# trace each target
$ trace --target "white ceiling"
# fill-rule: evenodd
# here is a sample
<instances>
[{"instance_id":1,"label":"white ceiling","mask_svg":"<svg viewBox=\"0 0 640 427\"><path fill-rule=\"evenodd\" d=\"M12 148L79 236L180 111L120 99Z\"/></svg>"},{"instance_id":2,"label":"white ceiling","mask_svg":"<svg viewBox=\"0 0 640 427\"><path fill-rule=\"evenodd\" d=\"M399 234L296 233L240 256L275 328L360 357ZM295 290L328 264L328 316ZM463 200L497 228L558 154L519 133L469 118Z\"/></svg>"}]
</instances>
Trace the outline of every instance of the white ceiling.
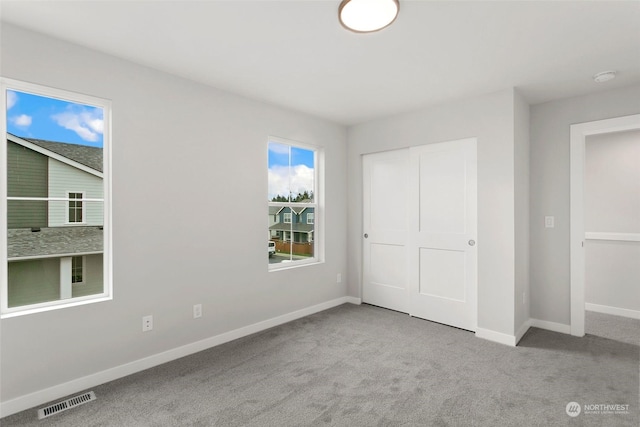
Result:
<instances>
[{"instance_id":1,"label":"white ceiling","mask_svg":"<svg viewBox=\"0 0 640 427\"><path fill-rule=\"evenodd\" d=\"M4 21L255 99L309 113L348 125L453 100L513 87L518 87L531 104L633 84L640 82L640 2L540 1L463 2L453 1L401 0L400 14L394 24L381 32L366 34L349 33L338 24L337 11L340 0L234 1L17 1L1 0L0 13ZM592 74L610 69L619 71L616 79L604 84L593 83Z\"/></svg>"}]
</instances>

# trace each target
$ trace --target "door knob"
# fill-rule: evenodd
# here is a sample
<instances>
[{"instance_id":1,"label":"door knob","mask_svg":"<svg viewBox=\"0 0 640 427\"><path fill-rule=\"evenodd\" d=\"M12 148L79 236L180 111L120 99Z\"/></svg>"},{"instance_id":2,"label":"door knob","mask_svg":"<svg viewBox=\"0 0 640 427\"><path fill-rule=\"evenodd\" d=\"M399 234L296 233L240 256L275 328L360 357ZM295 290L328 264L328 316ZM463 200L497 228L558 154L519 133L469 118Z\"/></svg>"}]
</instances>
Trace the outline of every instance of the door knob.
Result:
<instances>
[{"instance_id":1,"label":"door knob","mask_svg":"<svg viewBox=\"0 0 640 427\"><path fill-rule=\"evenodd\" d=\"M364 238L368 238L368 234L366 232L364 235Z\"/></svg>"},{"instance_id":2,"label":"door knob","mask_svg":"<svg viewBox=\"0 0 640 427\"><path fill-rule=\"evenodd\" d=\"M476 242L473 240L469 240L468 242L469 246L474 246Z\"/></svg>"}]
</instances>

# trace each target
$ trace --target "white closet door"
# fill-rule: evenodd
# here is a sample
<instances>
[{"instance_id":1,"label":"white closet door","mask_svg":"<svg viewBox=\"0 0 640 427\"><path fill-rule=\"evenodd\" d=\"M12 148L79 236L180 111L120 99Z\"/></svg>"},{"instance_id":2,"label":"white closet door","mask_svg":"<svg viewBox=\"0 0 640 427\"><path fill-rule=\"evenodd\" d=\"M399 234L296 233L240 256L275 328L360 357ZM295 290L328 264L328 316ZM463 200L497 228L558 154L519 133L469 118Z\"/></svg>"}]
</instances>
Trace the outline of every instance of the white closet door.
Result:
<instances>
[{"instance_id":1,"label":"white closet door","mask_svg":"<svg viewBox=\"0 0 640 427\"><path fill-rule=\"evenodd\" d=\"M477 319L477 228L476 139L465 139L363 156L363 302L407 313L414 316L469 330L475 331Z\"/></svg>"},{"instance_id":2,"label":"white closet door","mask_svg":"<svg viewBox=\"0 0 640 427\"><path fill-rule=\"evenodd\" d=\"M409 253L409 313L414 316L473 331L477 328L477 180L476 139L465 139L410 148L410 164Z\"/></svg>"},{"instance_id":3,"label":"white closet door","mask_svg":"<svg viewBox=\"0 0 640 427\"><path fill-rule=\"evenodd\" d=\"M408 221L408 185L409 149L393 151L371 154L363 156L363 228L363 302L403 312L408 313L408 260L407 243Z\"/></svg>"}]
</instances>

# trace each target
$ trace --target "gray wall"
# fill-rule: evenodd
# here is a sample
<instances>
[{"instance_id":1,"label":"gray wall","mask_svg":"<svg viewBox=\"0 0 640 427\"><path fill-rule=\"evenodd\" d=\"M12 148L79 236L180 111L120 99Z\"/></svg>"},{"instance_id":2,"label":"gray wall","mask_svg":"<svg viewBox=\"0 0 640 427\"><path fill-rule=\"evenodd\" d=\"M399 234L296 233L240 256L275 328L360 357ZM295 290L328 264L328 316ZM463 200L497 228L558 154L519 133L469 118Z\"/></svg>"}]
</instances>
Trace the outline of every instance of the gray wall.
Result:
<instances>
[{"instance_id":1,"label":"gray wall","mask_svg":"<svg viewBox=\"0 0 640 427\"><path fill-rule=\"evenodd\" d=\"M478 327L510 335L514 335L514 254L515 250L514 215L514 90L506 90L500 92L363 124L349 128L349 241L349 295L360 297L362 278L362 155L376 152L472 137L478 137Z\"/></svg>"},{"instance_id":2,"label":"gray wall","mask_svg":"<svg viewBox=\"0 0 640 427\"><path fill-rule=\"evenodd\" d=\"M640 113L640 85L555 101L537 105L531 107L531 152L530 199L531 267L531 317L537 319L566 325L570 325L570 310L569 181L569 145L570 125L580 123ZM547 214L555 216L555 228L544 229L544 218Z\"/></svg>"},{"instance_id":3,"label":"gray wall","mask_svg":"<svg viewBox=\"0 0 640 427\"><path fill-rule=\"evenodd\" d=\"M585 231L591 232L634 233L640 235L640 130L590 136L586 138L585 157ZM591 240L587 239L585 245L585 303L640 311L640 242Z\"/></svg>"},{"instance_id":4,"label":"gray wall","mask_svg":"<svg viewBox=\"0 0 640 427\"><path fill-rule=\"evenodd\" d=\"M346 273L346 128L319 119L256 102L44 36L3 24L1 36L2 76L111 99L113 104L113 266L114 297L112 301L5 319L1 323L1 397L4 401L297 310L345 296L347 283L336 283L336 273ZM265 239L267 231L267 135L279 136L325 147L326 164L326 258L323 264L268 273ZM141 333L141 317L150 314L154 315L154 331ZM203 304L203 319L192 319L192 305Z\"/></svg>"}]
</instances>

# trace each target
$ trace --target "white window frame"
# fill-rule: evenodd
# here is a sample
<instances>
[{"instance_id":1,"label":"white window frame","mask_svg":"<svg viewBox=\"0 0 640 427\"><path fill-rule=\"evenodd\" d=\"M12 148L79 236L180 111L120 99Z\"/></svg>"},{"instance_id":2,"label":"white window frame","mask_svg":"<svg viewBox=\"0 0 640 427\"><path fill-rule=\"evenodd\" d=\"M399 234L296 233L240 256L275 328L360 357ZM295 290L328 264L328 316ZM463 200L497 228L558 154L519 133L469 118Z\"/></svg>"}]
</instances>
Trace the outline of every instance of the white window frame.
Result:
<instances>
[{"instance_id":1,"label":"white window frame","mask_svg":"<svg viewBox=\"0 0 640 427\"><path fill-rule=\"evenodd\" d=\"M16 307L8 307L8 259L7 236L7 172L0 173L0 212L4 212L0 217L0 288L0 318L7 318L37 313L94 303L113 300L112 267L112 204L111 156L112 148L111 115L112 105L110 100L83 94L2 77L0 77L0 133L4 141L0 146L0 161L1 169L6 171L7 157L7 90L13 90L102 108L104 125L103 134L103 214L103 292L98 294ZM83 204L84 215L86 211Z\"/></svg>"},{"instance_id":2,"label":"white window frame","mask_svg":"<svg viewBox=\"0 0 640 427\"><path fill-rule=\"evenodd\" d=\"M315 152L314 161L314 186L313 190L314 198L314 203L286 202L268 202L268 206L287 207L294 208L313 208L315 213L314 228L314 256L307 259L299 260L294 260L284 263L280 263L268 264L268 271L277 271L323 263L325 258L324 245L324 165L324 150L321 146L313 145L275 136L269 136L267 143L267 157L269 143L277 143L307 150L311 150ZM293 240L293 232L289 231L290 239ZM267 188L264 193L268 193L268 177L267 180Z\"/></svg>"},{"instance_id":3,"label":"white window frame","mask_svg":"<svg viewBox=\"0 0 640 427\"><path fill-rule=\"evenodd\" d=\"M283 215L283 223L287 224L291 224L292 222L292 212L284 212Z\"/></svg>"},{"instance_id":4,"label":"white window frame","mask_svg":"<svg viewBox=\"0 0 640 427\"><path fill-rule=\"evenodd\" d=\"M67 205L65 211L65 215L66 221L65 225L87 225L86 216L86 206L85 201L86 197L86 193L82 191L66 191L67 199ZM69 216L69 202L73 201L76 202L80 201L82 203L81 207L82 217L82 221L79 222L75 221L71 221L71 218ZM72 199L70 194L81 194L81 198L79 199L76 198Z\"/></svg>"},{"instance_id":5,"label":"white window frame","mask_svg":"<svg viewBox=\"0 0 640 427\"><path fill-rule=\"evenodd\" d=\"M315 212L311 213L307 213L307 224L314 224L315 216Z\"/></svg>"}]
</instances>

